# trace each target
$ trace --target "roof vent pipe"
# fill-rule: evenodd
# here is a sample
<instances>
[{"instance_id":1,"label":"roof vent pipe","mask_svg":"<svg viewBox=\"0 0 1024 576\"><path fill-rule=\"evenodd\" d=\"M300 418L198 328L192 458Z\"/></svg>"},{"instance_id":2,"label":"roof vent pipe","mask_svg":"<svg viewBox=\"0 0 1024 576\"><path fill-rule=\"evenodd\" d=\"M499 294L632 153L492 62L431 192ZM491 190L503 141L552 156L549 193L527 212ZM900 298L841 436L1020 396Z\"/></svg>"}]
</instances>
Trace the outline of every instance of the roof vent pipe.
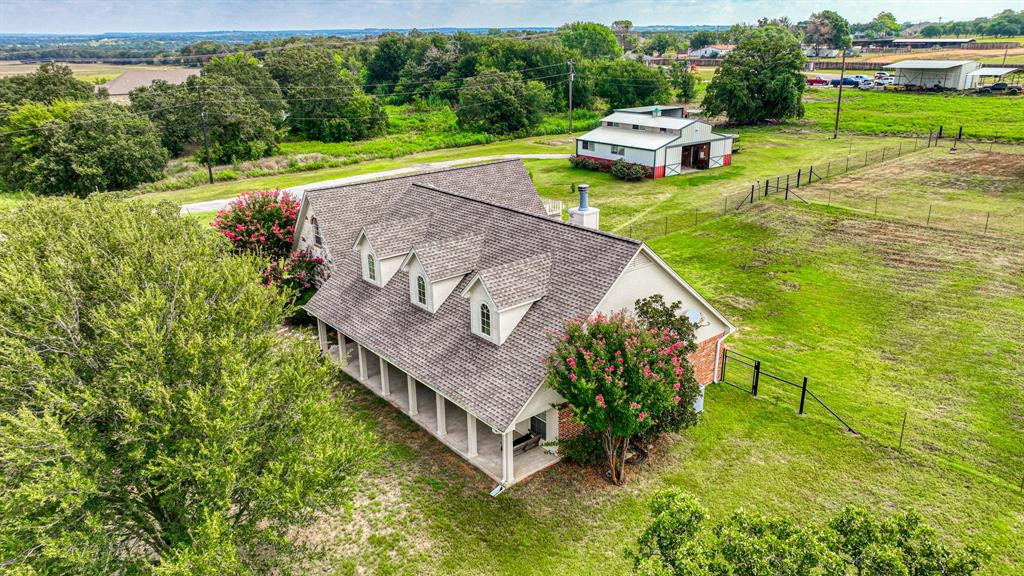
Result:
<instances>
[{"instance_id":1,"label":"roof vent pipe","mask_svg":"<svg viewBox=\"0 0 1024 576\"><path fill-rule=\"evenodd\" d=\"M584 211L588 209L589 205L588 200L589 188L589 184L581 184L577 186L577 188L579 195L579 209Z\"/></svg>"}]
</instances>

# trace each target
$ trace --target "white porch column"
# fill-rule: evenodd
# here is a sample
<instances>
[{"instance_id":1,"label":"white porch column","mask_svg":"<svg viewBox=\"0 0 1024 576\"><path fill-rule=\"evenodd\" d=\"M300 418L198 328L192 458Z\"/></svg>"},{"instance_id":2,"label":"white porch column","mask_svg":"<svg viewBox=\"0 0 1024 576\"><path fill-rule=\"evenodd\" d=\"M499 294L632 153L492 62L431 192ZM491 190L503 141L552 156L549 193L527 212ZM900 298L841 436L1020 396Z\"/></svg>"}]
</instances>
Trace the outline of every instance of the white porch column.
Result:
<instances>
[{"instance_id":1,"label":"white porch column","mask_svg":"<svg viewBox=\"0 0 1024 576\"><path fill-rule=\"evenodd\" d=\"M444 397L435 391L436 414L437 434L440 438L447 434L446 427L445 401Z\"/></svg>"},{"instance_id":2,"label":"white porch column","mask_svg":"<svg viewBox=\"0 0 1024 576\"><path fill-rule=\"evenodd\" d=\"M327 355L329 350L328 347L327 332L327 328L325 323L321 319L317 318L317 326L319 343L322 355Z\"/></svg>"},{"instance_id":3,"label":"white porch column","mask_svg":"<svg viewBox=\"0 0 1024 576\"><path fill-rule=\"evenodd\" d=\"M513 430L504 433L501 440L502 444L502 484L509 485L514 481L513 458Z\"/></svg>"},{"instance_id":4,"label":"white porch column","mask_svg":"<svg viewBox=\"0 0 1024 576\"><path fill-rule=\"evenodd\" d=\"M365 382L367 377L366 361L366 357L365 350L361 345L357 343L358 359L359 364L358 369L359 378L360 382Z\"/></svg>"},{"instance_id":5,"label":"white porch column","mask_svg":"<svg viewBox=\"0 0 1024 576\"><path fill-rule=\"evenodd\" d=\"M379 359L380 373L382 395L386 397L390 395L389 372L389 364L384 358L380 357Z\"/></svg>"},{"instance_id":6,"label":"white porch column","mask_svg":"<svg viewBox=\"0 0 1024 576\"><path fill-rule=\"evenodd\" d=\"M338 363L342 365L346 364L346 352L345 337L339 330L337 333L338 348L339 350Z\"/></svg>"},{"instance_id":7,"label":"white porch column","mask_svg":"<svg viewBox=\"0 0 1024 576\"><path fill-rule=\"evenodd\" d=\"M550 408L546 411L545 418L546 428L545 443L553 443L557 441L559 437L559 410L556 408ZM545 450L552 453L557 452L557 445L552 445L550 446L545 446Z\"/></svg>"},{"instance_id":8,"label":"white porch column","mask_svg":"<svg viewBox=\"0 0 1024 576\"><path fill-rule=\"evenodd\" d=\"M477 441L477 419L471 414L466 411L467 425L467 455L472 458L478 456Z\"/></svg>"},{"instance_id":9,"label":"white porch column","mask_svg":"<svg viewBox=\"0 0 1024 576\"><path fill-rule=\"evenodd\" d=\"M416 381L411 375L407 374L407 382L409 413L412 417L418 415L418 409L416 387Z\"/></svg>"}]
</instances>

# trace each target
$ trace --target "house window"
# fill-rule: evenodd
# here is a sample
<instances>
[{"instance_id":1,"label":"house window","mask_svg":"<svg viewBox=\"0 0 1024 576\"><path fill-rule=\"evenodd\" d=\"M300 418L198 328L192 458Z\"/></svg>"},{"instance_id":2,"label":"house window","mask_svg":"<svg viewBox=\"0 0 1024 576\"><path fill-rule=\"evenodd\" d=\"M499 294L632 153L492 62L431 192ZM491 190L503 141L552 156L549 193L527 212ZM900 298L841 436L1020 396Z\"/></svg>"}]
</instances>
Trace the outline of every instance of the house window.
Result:
<instances>
[{"instance_id":1,"label":"house window","mask_svg":"<svg viewBox=\"0 0 1024 576\"><path fill-rule=\"evenodd\" d=\"M584 150L593 150L593 145L591 142L587 141L582 141L581 144L581 149Z\"/></svg>"},{"instance_id":2,"label":"house window","mask_svg":"<svg viewBox=\"0 0 1024 576\"><path fill-rule=\"evenodd\" d=\"M418 302L422 305L426 305L426 290L425 281L422 276L417 276L417 298Z\"/></svg>"},{"instance_id":3,"label":"house window","mask_svg":"<svg viewBox=\"0 0 1024 576\"><path fill-rule=\"evenodd\" d=\"M610 127L614 125L614 123L610 121L609 121L605 123L605 125Z\"/></svg>"},{"instance_id":4,"label":"house window","mask_svg":"<svg viewBox=\"0 0 1024 576\"><path fill-rule=\"evenodd\" d=\"M373 254L367 254L367 275L370 281L376 281L375 260Z\"/></svg>"},{"instance_id":5,"label":"house window","mask_svg":"<svg viewBox=\"0 0 1024 576\"><path fill-rule=\"evenodd\" d=\"M322 238L319 226L317 219L314 217L310 219L313 229L314 240L314 244L318 246L323 246Z\"/></svg>"},{"instance_id":6,"label":"house window","mask_svg":"<svg viewBox=\"0 0 1024 576\"><path fill-rule=\"evenodd\" d=\"M611 154L623 156L625 155L625 148L621 146L617 146L613 145L611 147Z\"/></svg>"},{"instance_id":7,"label":"house window","mask_svg":"<svg viewBox=\"0 0 1024 576\"><path fill-rule=\"evenodd\" d=\"M632 129L635 130L639 130L641 126L633 124L635 125L632 125Z\"/></svg>"},{"instance_id":8,"label":"house window","mask_svg":"<svg viewBox=\"0 0 1024 576\"><path fill-rule=\"evenodd\" d=\"M667 129L663 127L659 129L661 133L666 133L667 131Z\"/></svg>"},{"instance_id":9,"label":"house window","mask_svg":"<svg viewBox=\"0 0 1024 576\"><path fill-rule=\"evenodd\" d=\"M480 332L485 335L490 336L491 334L491 319L490 310L487 304L483 303L480 306Z\"/></svg>"}]
</instances>

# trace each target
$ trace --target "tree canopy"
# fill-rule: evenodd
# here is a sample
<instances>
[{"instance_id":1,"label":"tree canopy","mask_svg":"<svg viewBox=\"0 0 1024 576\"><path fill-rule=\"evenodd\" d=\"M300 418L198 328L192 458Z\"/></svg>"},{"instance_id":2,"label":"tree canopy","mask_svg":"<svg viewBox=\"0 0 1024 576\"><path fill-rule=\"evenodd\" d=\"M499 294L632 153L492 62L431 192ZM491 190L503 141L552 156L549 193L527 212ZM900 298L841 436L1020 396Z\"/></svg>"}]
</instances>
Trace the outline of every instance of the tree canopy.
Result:
<instances>
[{"instance_id":1,"label":"tree canopy","mask_svg":"<svg viewBox=\"0 0 1024 576\"><path fill-rule=\"evenodd\" d=\"M719 40L718 32L707 30L700 30L693 33L689 38L689 44L692 49L697 50L709 46L718 42Z\"/></svg>"},{"instance_id":2,"label":"tree canopy","mask_svg":"<svg viewBox=\"0 0 1024 576\"><path fill-rule=\"evenodd\" d=\"M805 42L817 47L822 45L838 49L849 49L852 45L851 35L849 22L839 14L831 10L825 10L811 15L805 26Z\"/></svg>"},{"instance_id":3,"label":"tree canopy","mask_svg":"<svg viewBox=\"0 0 1024 576\"><path fill-rule=\"evenodd\" d=\"M765 26L748 31L733 51L726 57L710 83L703 104L705 113L711 117L725 113L731 123L748 124L803 116L802 95L806 82L802 72L805 57L801 51L799 41L786 30L775 26Z\"/></svg>"},{"instance_id":4,"label":"tree canopy","mask_svg":"<svg viewBox=\"0 0 1024 576\"><path fill-rule=\"evenodd\" d=\"M519 73L507 73L491 70L481 73L465 82L459 93L459 104L456 112L459 124L463 129L505 134L526 130L535 126L540 122L548 100L548 93L542 83L524 81Z\"/></svg>"},{"instance_id":5,"label":"tree canopy","mask_svg":"<svg viewBox=\"0 0 1024 576\"><path fill-rule=\"evenodd\" d=\"M623 52L613 31L604 25L587 22L576 22L561 26L558 30L563 45L570 49L578 52L583 58L594 59L614 59L620 57Z\"/></svg>"},{"instance_id":6,"label":"tree canopy","mask_svg":"<svg viewBox=\"0 0 1024 576\"><path fill-rule=\"evenodd\" d=\"M596 95L606 100L611 108L619 108L652 104L670 101L671 95L668 79L659 69L650 67L633 60L621 59L609 62L593 62L584 70L593 70L596 78L593 82Z\"/></svg>"},{"instance_id":7,"label":"tree canopy","mask_svg":"<svg viewBox=\"0 0 1024 576\"><path fill-rule=\"evenodd\" d=\"M935 532L913 510L880 519L863 508L847 507L823 526L803 526L786 516L765 515L739 509L722 520L708 522L708 512L690 495L678 490L664 490L653 495L649 506L651 522L628 553L634 564L634 574L645 576L753 576L763 574L783 574L790 576L855 573L861 576L969 576L978 571L987 555L984 550L970 545L962 549L949 548L939 540Z\"/></svg>"},{"instance_id":8,"label":"tree canopy","mask_svg":"<svg viewBox=\"0 0 1024 576\"><path fill-rule=\"evenodd\" d=\"M287 531L308 523L315 514L344 504L349 490L376 450L366 430L351 417L334 386L336 368L323 361L312 336L278 336L287 299L277 288L263 286L256 257L234 255L226 240L179 216L177 205L94 199L41 199L0 217L0 354L0 565L19 574L263 574L287 566Z\"/></svg>"},{"instance_id":9,"label":"tree canopy","mask_svg":"<svg viewBox=\"0 0 1024 576\"><path fill-rule=\"evenodd\" d=\"M48 62L40 65L36 71L29 74L17 75L0 78L0 103L14 106L28 102L52 103L58 100L92 100L98 95L93 85L74 78L70 66Z\"/></svg>"},{"instance_id":10,"label":"tree canopy","mask_svg":"<svg viewBox=\"0 0 1024 576\"><path fill-rule=\"evenodd\" d=\"M56 101L52 104L24 103L11 113L0 130L11 133L0 139L0 176L7 187L45 195L73 195L83 197L93 192L125 189L160 178L168 155L161 145L159 136L151 121L109 101Z\"/></svg>"}]
</instances>

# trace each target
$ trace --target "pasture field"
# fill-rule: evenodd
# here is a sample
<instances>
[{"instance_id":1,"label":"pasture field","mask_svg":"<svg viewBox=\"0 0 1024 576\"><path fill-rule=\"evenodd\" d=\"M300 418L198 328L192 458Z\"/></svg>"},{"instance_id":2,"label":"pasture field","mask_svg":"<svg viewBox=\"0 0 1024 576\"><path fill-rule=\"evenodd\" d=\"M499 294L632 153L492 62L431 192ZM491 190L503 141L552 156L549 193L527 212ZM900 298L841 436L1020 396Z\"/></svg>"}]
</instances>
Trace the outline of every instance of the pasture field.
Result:
<instances>
[{"instance_id":1,"label":"pasture field","mask_svg":"<svg viewBox=\"0 0 1024 576\"><path fill-rule=\"evenodd\" d=\"M358 406L390 445L388 465L375 472L355 511L323 519L306 536L324 555L311 572L356 574L363 570L389 574L625 574L630 567L623 553L647 523L645 503L653 490L673 486L694 493L717 518L741 507L815 522L849 504L862 504L883 513L917 508L950 542L983 544L993 552L983 575L1021 573L1024 563L1018 540L1024 525L1024 496L1018 488L1024 465L1020 407L1024 404L1024 332L1016 328L1024 325L1024 251L1018 241L939 230L820 206L770 200L652 241L653 248L741 328L728 342L734 349L761 359L773 373L793 378L809 375L813 390L862 432L853 436L815 405L798 417L795 396L765 383L758 399L723 385L711 386L700 425L658 445L650 462L636 469L626 488L613 488L597 478L597 472L564 463L493 499L486 495L492 484L383 402L352 384ZM902 449L897 446L905 410L909 417ZM603 205L595 187L594 205Z\"/></svg>"},{"instance_id":2,"label":"pasture field","mask_svg":"<svg viewBox=\"0 0 1024 576\"><path fill-rule=\"evenodd\" d=\"M839 130L868 134L925 134L943 124L946 136L954 136L959 126L963 124L966 138L993 139L1024 142L1024 97L947 94L925 94L852 90L844 90ZM815 90L807 90L804 103L806 114L803 121L812 123L821 130L831 130L834 122L836 90L829 89Z\"/></svg>"},{"instance_id":3,"label":"pasture field","mask_svg":"<svg viewBox=\"0 0 1024 576\"><path fill-rule=\"evenodd\" d=\"M135 69L158 70L176 69L181 67L175 66L139 64L125 65L120 65L97 63L60 63L64 65L71 67L75 77L81 80L98 84L105 82L129 70ZM0 61L0 77L26 74L34 72L38 69L39 64L24 64L14 61Z\"/></svg>"}]
</instances>

